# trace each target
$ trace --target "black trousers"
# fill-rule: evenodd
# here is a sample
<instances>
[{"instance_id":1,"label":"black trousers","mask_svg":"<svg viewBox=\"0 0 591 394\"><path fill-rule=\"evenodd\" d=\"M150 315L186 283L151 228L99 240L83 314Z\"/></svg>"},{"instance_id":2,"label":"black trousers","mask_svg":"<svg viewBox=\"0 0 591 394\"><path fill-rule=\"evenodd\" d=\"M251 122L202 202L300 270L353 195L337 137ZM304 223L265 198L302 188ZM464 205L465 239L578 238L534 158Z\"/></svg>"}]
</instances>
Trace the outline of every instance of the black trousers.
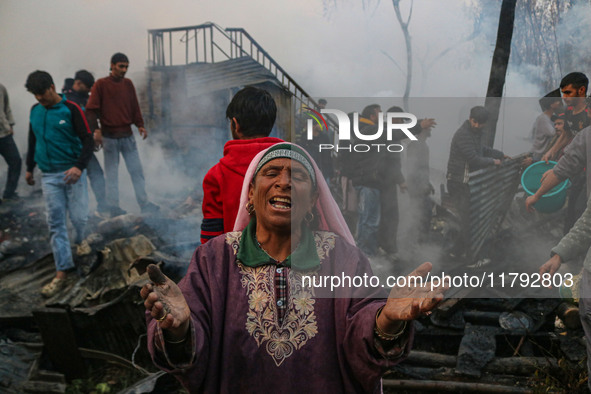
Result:
<instances>
[{"instance_id":1,"label":"black trousers","mask_svg":"<svg viewBox=\"0 0 591 394\"><path fill-rule=\"evenodd\" d=\"M447 188L455 208L460 218L460 226L461 226L459 238L452 250L452 251L456 256L460 256L467 252L470 245L470 192L468 184L452 181L447 181Z\"/></svg>"},{"instance_id":2,"label":"black trousers","mask_svg":"<svg viewBox=\"0 0 591 394\"><path fill-rule=\"evenodd\" d=\"M12 198L15 194L21 172L22 162L19 152L12 135L0 138L0 155L2 155L8 166L8 173L5 188L3 194L3 198Z\"/></svg>"},{"instance_id":3,"label":"black trousers","mask_svg":"<svg viewBox=\"0 0 591 394\"><path fill-rule=\"evenodd\" d=\"M380 198L381 208L381 213L378 237L378 244L386 253L393 254L398 252L397 241L397 236L399 220L398 197L397 185L392 182L384 186L381 190Z\"/></svg>"}]
</instances>

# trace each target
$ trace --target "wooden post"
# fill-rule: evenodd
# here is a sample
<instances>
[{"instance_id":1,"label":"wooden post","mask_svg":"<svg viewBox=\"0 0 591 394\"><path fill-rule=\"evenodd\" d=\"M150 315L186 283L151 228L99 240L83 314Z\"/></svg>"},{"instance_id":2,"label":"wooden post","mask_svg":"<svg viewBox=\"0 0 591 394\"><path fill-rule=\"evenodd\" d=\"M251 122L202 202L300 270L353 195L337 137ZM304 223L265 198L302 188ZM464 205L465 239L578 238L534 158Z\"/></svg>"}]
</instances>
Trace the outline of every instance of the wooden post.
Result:
<instances>
[{"instance_id":1,"label":"wooden post","mask_svg":"<svg viewBox=\"0 0 591 394\"><path fill-rule=\"evenodd\" d=\"M485 105L490 114L484 133L483 143L485 146L492 147L494 143L501 101L511 49L511 43L514 26L516 0L503 0L499 20L496 45L493 56L487 92L486 96Z\"/></svg>"}]
</instances>

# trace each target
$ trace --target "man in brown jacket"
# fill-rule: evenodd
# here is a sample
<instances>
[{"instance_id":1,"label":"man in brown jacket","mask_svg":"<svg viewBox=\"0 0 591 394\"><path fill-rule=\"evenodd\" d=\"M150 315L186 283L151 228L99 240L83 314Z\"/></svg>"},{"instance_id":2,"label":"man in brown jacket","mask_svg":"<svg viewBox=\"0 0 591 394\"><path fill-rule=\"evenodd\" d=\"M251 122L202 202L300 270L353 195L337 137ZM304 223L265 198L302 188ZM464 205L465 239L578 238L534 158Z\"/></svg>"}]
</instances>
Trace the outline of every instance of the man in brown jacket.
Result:
<instances>
[{"instance_id":1,"label":"man in brown jacket","mask_svg":"<svg viewBox=\"0 0 591 394\"><path fill-rule=\"evenodd\" d=\"M145 179L134 136L130 125L135 125L143 139L147 138L148 133L145 129L134 86L130 79L124 78L129 66L129 61L126 55L122 53L115 53L111 59L111 71L109 76L98 80L92 87L90 98L86 106L87 116L91 128L94 132L95 145L104 147L104 160L106 176L108 204L111 208L111 215L116 216L126 213L119 207L118 184L118 170L120 153L126 162L126 166L131 177L137 201L143 213L153 213L159 211L159 206L150 202L145 189ZM96 120L100 118L100 129Z\"/></svg>"}]
</instances>

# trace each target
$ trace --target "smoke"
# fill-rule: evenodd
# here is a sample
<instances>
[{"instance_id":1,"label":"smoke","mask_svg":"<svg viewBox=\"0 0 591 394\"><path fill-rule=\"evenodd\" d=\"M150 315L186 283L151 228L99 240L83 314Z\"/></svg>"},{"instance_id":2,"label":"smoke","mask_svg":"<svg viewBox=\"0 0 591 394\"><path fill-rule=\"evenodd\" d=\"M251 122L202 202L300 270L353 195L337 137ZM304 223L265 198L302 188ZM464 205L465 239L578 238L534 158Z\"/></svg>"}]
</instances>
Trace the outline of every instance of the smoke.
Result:
<instances>
[{"instance_id":1,"label":"smoke","mask_svg":"<svg viewBox=\"0 0 591 394\"><path fill-rule=\"evenodd\" d=\"M591 63L587 54L591 51L591 43L588 38L591 27L591 6L586 2L580 2L575 4L572 8L565 13L557 29L557 38L560 49L560 64L564 75L573 71L578 71L585 72L588 76L591 69Z\"/></svg>"},{"instance_id":2,"label":"smoke","mask_svg":"<svg viewBox=\"0 0 591 394\"><path fill-rule=\"evenodd\" d=\"M0 55L3 60L0 82L7 87L16 121L15 136L21 154L25 154L29 110L36 100L23 88L27 75L38 68L52 74L57 88L78 69L86 68L98 78L108 75L110 55L118 51L126 53L131 60L129 75L139 91L143 89L148 55L147 29L196 25L209 20L223 27L243 27L312 97L329 97L329 107L338 108L338 97L360 97L346 111L358 111L371 102L379 102L384 110L393 105L400 105L406 78L406 52L403 36L390 1L372 2L323 2L319 0L305 0L297 2L258 0L243 2L228 0L213 2L174 0L163 2L155 0L55 1L0 1ZM412 38L414 63L411 95L418 98L406 109L420 117L436 118L438 124L428 142L431 148L432 181L437 191L444 178L452 135L467 117L471 106L484 104L501 2L461 1L415 1L409 28ZM542 65L531 62L510 63L504 96L517 98L503 102L495 146L511 156L529 150L529 144L525 140L538 113L537 98L547 92L531 75L541 73ZM200 184L202 173L222 156L221 143L203 139L202 164L194 176L188 177L166 157L153 134L145 141L138 141L149 194L159 202L174 196L179 197ZM573 70L566 68L575 64L587 65L590 7L582 3L561 16L557 31L563 75ZM122 205L127 210L138 211L129 178L121 163L120 185ZM408 15L408 1L402 1L403 15ZM0 172L4 177L6 166L0 163ZM27 188L21 180L19 189ZM589 72L585 65L580 71Z\"/></svg>"}]
</instances>

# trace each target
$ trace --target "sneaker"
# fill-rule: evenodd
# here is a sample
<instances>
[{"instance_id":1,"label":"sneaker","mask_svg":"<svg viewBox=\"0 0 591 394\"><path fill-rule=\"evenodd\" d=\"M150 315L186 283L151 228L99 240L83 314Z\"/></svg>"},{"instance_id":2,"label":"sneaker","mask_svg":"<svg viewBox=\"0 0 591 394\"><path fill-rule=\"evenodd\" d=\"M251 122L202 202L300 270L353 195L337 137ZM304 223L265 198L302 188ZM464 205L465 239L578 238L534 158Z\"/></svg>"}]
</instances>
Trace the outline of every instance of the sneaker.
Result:
<instances>
[{"instance_id":1,"label":"sneaker","mask_svg":"<svg viewBox=\"0 0 591 394\"><path fill-rule=\"evenodd\" d=\"M124 210L119 207L111 207L110 210L110 214L111 218L114 217L127 214L127 211Z\"/></svg>"},{"instance_id":2,"label":"sneaker","mask_svg":"<svg viewBox=\"0 0 591 394\"><path fill-rule=\"evenodd\" d=\"M41 295L46 298L48 298L52 297L62 290L64 287L65 289L66 282L66 278L61 279L63 278L54 277L52 281L43 287L41 291Z\"/></svg>"},{"instance_id":3,"label":"sneaker","mask_svg":"<svg viewBox=\"0 0 591 394\"><path fill-rule=\"evenodd\" d=\"M76 255L79 256L84 256L89 254L93 251L86 240L83 240L80 244L76 245Z\"/></svg>"},{"instance_id":4,"label":"sneaker","mask_svg":"<svg viewBox=\"0 0 591 394\"><path fill-rule=\"evenodd\" d=\"M477 262L471 265L468 265L467 268L480 268L485 266L491 263L492 261L492 260L488 258L484 258L477 261Z\"/></svg>"},{"instance_id":5,"label":"sneaker","mask_svg":"<svg viewBox=\"0 0 591 394\"><path fill-rule=\"evenodd\" d=\"M141 212L144 213L156 213L160 211L160 206L157 205L151 202L149 202L142 207L141 208Z\"/></svg>"},{"instance_id":6,"label":"sneaker","mask_svg":"<svg viewBox=\"0 0 591 394\"><path fill-rule=\"evenodd\" d=\"M105 211L98 211L98 210L94 212L94 216L100 219L105 220L110 218L111 216L109 212Z\"/></svg>"}]
</instances>

